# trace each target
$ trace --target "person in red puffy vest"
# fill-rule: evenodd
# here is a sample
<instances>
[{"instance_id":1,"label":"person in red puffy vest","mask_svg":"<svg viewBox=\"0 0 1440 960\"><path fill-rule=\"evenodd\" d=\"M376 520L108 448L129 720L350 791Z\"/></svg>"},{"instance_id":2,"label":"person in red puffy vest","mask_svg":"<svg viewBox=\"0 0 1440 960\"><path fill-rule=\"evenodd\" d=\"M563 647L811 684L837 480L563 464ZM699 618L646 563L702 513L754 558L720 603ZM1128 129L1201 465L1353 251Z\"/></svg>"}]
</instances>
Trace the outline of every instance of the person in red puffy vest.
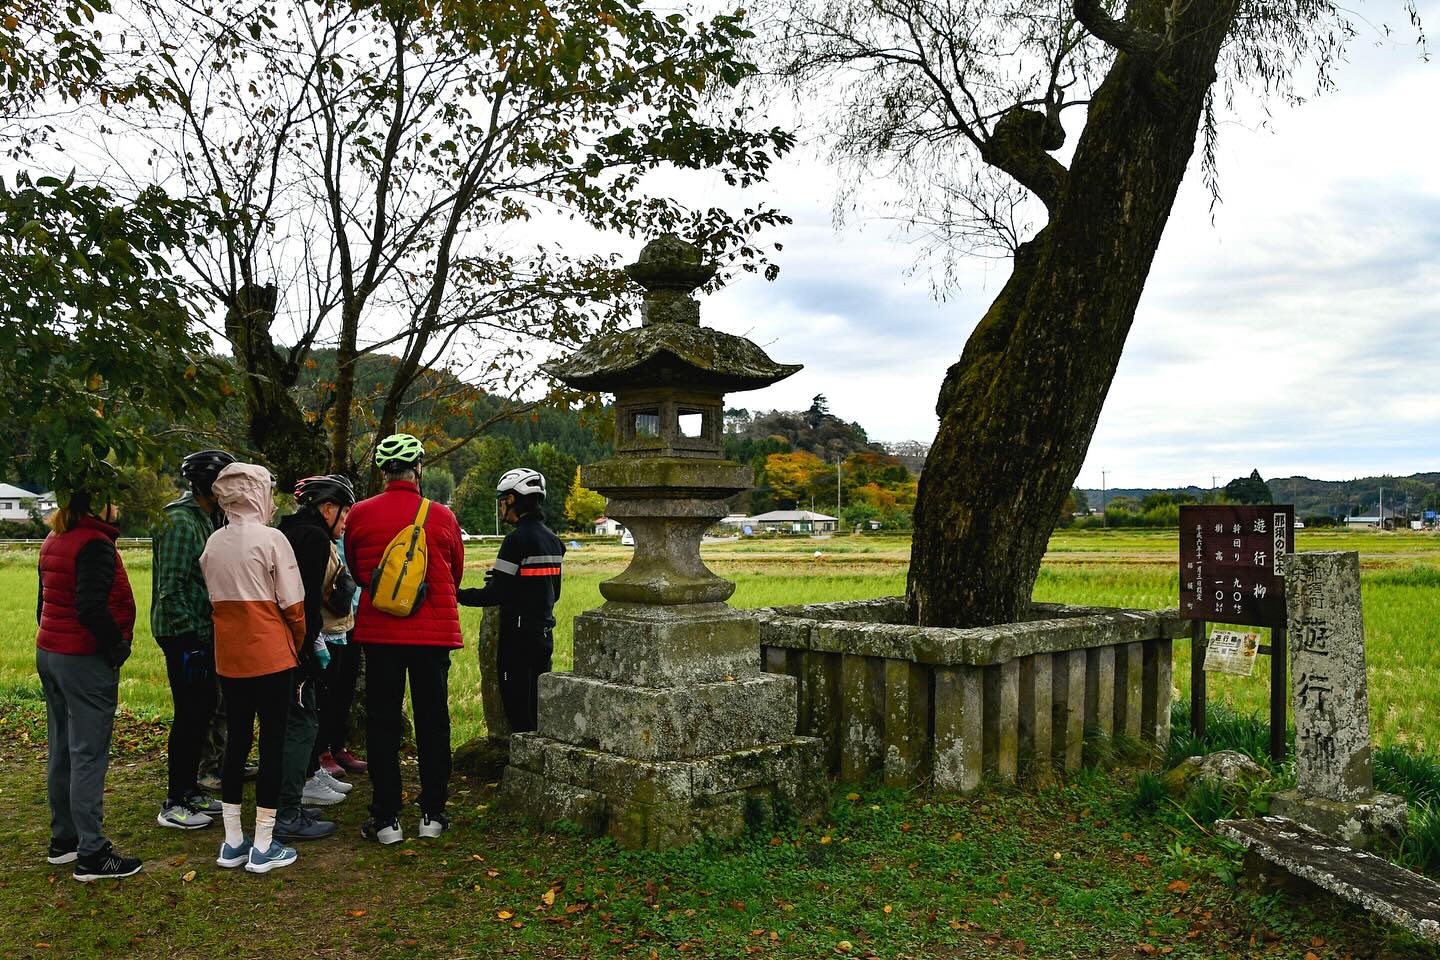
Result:
<instances>
[{"instance_id":1,"label":"person in red puffy vest","mask_svg":"<svg viewBox=\"0 0 1440 960\"><path fill-rule=\"evenodd\" d=\"M374 608L369 591L376 571L394 535L415 523L423 500L419 487L424 450L418 439L405 433L386 437L377 447L375 462L387 480L384 492L356 504L349 514L345 538L346 564L362 590L353 636L365 649L368 771L373 789L370 817L362 827L362 836L387 844L404 840L398 817L402 804L399 758L406 679L408 674L421 782L419 836L440 837L450 822L445 815L451 766L448 676L450 650L463 646L455 594L463 574L464 553L459 525L450 509L440 504L431 504L423 524L428 548L424 596L408 617L397 617Z\"/></svg>"},{"instance_id":2,"label":"person in red puffy vest","mask_svg":"<svg viewBox=\"0 0 1440 960\"><path fill-rule=\"evenodd\" d=\"M121 667L130 654L136 610L124 564L116 548L118 512L111 504L94 513L91 493L72 489L50 520L52 531L40 548L37 612L36 662L47 709L47 787L51 816L51 840L46 859L53 865L74 863L73 877L82 882L133 875L142 868L141 860L119 855L103 832L103 800ZM64 496L64 482L57 484Z\"/></svg>"}]
</instances>

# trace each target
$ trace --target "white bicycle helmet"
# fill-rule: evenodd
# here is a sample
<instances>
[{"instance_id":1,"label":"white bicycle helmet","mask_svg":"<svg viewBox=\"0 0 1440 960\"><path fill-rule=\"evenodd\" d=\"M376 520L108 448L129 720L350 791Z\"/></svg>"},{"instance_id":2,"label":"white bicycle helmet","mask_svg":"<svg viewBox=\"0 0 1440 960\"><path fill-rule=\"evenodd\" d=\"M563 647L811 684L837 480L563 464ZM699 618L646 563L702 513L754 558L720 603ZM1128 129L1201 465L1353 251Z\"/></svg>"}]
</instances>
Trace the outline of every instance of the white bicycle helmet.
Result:
<instances>
[{"instance_id":1,"label":"white bicycle helmet","mask_svg":"<svg viewBox=\"0 0 1440 960\"><path fill-rule=\"evenodd\" d=\"M497 499L511 493L521 496L536 494L542 499L546 496L545 478L539 472L528 468L516 468L505 473L497 483L496 492Z\"/></svg>"}]
</instances>

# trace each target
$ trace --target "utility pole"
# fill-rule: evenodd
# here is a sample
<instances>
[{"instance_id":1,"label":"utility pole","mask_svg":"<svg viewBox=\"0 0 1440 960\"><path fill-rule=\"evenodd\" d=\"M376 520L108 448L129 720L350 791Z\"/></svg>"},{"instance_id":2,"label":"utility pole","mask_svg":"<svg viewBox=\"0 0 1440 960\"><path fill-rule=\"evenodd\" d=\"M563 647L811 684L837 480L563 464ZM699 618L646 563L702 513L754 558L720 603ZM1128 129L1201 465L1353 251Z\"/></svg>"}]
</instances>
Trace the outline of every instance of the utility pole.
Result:
<instances>
[{"instance_id":1,"label":"utility pole","mask_svg":"<svg viewBox=\"0 0 1440 960\"><path fill-rule=\"evenodd\" d=\"M843 460L842 455L837 453L836 457L837 471L837 518L842 508L842 496L841 477L843 469Z\"/></svg>"},{"instance_id":2,"label":"utility pole","mask_svg":"<svg viewBox=\"0 0 1440 960\"><path fill-rule=\"evenodd\" d=\"M1379 486L1379 525L1382 532L1385 528L1384 506L1383 487L1383 480Z\"/></svg>"},{"instance_id":3,"label":"utility pole","mask_svg":"<svg viewBox=\"0 0 1440 960\"><path fill-rule=\"evenodd\" d=\"M1108 527L1108 516L1106 512L1108 487L1107 489L1107 479L1108 471L1102 469L1102 527Z\"/></svg>"}]
</instances>

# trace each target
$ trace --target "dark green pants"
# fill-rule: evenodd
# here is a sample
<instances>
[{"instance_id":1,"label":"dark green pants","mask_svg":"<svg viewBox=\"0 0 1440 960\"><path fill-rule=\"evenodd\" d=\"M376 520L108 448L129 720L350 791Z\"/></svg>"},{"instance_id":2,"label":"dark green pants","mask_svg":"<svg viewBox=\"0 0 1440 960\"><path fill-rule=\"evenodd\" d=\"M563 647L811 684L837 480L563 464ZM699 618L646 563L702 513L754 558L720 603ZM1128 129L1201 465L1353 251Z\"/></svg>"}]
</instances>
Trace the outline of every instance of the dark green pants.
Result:
<instances>
[{"instance_id":1,"label":"dark green pants","mask_svg":"<svg viewBox=\"0 0 1440 960\"><path fill-rule=\"evenodd\" d=\"M300 685L298 696L292 696L289 705L282 758L281 779L277 820L290 820L299 817L304 786L311 773L311 762L319 724L319 718L313 681L307 680Z\"/></svg>"}]
</instances>

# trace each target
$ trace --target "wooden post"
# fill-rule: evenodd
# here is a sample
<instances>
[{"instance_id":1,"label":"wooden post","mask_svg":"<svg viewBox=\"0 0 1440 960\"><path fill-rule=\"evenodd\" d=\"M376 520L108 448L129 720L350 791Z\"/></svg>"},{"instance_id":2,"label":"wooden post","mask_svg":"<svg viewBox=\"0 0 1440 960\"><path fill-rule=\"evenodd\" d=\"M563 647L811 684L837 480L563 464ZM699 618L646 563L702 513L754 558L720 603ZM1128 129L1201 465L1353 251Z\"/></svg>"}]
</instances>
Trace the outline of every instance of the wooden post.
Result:
<instances>
[{"instance_id":1,"label":"wooden post","mask_svg":"<svg viewBox=\"0 0 1440 960\"><path fill-rule=\"evenodd\" d=\"M1289 695L1287 680L1287 626L1281 625L1272 628L1270 648L1271 662L1270 709L1270 755L1273 761L1280 764L1286 757L1287 706Z\"/></svg>"},{"instance_id":2,"label":"wooden post","mask_svg":"<svg viewBox=\"0 0 1440 960\"><path fill-rule=\"evenodd\" d=\"M1198 741L1204 737L1206 722L1206 677L1204 669L1206 638L1206 621L1198 620L1192 622L1191 641L1191 661L1190 674L1191 686L1190 717L1192 734Z\"/></svg>"}]
</instances>

